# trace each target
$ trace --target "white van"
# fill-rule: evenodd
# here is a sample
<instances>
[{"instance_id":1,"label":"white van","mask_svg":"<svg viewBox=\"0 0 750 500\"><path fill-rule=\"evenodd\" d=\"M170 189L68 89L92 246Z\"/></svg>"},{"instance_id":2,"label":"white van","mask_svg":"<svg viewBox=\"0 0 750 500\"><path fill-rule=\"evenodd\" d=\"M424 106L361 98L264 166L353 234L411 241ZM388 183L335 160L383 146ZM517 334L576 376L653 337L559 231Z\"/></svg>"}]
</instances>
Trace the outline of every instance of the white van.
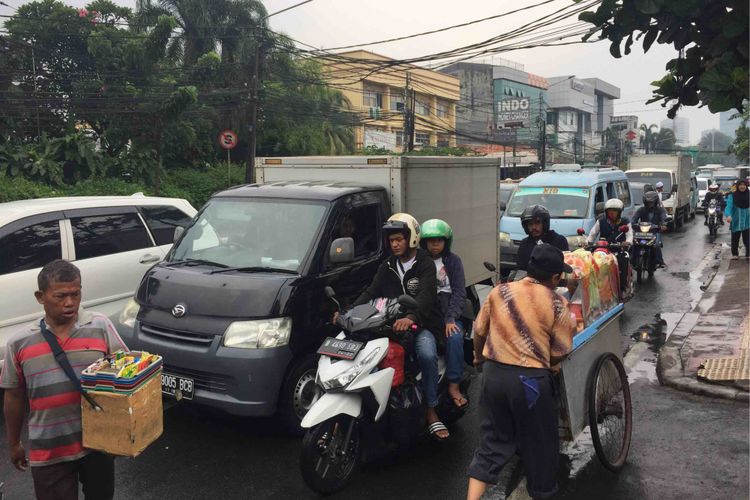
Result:
<instances>
[{"instance_id":1,"label":"white van","mask_svg":"<svg viewBox=\"0 0 750 500\"><path fill-rule=\"evenodd\" d=\"M60 258L75 262L82 275L82 305L109 316L117 313L133 294L145 272L155 263L162 260L172 245L175 227L188 225L197 211L186 200L145 196L138 193L131 196L107 196L34 199L0 203L0 367L4 353L4 347L12 332L42 315L42 308L34 299L38 273L47 262Z\"/></svg>"}]
</instances>

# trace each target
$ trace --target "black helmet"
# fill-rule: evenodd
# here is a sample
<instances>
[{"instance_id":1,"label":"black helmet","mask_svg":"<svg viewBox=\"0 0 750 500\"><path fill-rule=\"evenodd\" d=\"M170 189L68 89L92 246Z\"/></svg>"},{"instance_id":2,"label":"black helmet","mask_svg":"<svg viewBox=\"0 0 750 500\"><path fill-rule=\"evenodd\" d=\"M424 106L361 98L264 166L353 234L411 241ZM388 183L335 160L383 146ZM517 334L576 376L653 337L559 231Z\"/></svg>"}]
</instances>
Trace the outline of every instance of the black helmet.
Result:
<instances>
[{"instance_id":1,"label":"black helmet","mask_svg":"<svg viewBox=\"0 0 750 500\"><path fill-rule=\"evenodd\" d=\"M648 208L652 208L656 206L659 201L659 194L654 191L650 191L644 194L643 199L644 206Z\"/></svg>"},{"instance_id":2,"label":"black helmet","mask_svg":"<svg viewBox=\"0 0 750 500\"><path fill-rule=\"evenodd\" d=\"M651 192L655 192L655 189L653 185L649 183L645 183L643 187L643 191L644 193Z\"/></svg>"},{"instance_id":3,"label":"black helmet","mask_svg":"<svg viewBox=\"0 0 750 500\"><path fill-rule=\"evenodd\" d=\"M550 213L543 205L533 205L524 209L521 215L521 223L524 230L527 235L529 234L528 224L533 220L538 219L542 222L543 228L543 234L546 234L550 228Z\"/></svg>"}]
</instances>

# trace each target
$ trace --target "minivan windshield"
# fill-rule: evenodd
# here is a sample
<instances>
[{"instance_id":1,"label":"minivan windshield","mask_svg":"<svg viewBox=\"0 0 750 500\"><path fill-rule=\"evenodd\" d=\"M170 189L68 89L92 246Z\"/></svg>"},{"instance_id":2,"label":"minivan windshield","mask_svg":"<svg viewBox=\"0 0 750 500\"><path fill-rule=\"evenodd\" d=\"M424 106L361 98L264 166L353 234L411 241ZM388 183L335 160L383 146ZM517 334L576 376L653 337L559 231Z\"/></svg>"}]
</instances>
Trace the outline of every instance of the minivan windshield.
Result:
<instances>
[{"instance_id":1,"label":"minivan windshield","mask_svg":"<svg viewBox=\"0 0 750 500\"><path fill-rule=\"evenodd\" d=\"M708 179L704 178L697 178L697 184L699 191L704 191L708 189Z\"/></svg>"},{"instance_id":2,"label":"minivan windshield","mask_svg":"<svg viewBox=\"0 0 750 500\"><path fill-rule=\"evenodd\" d=\"M316 202L252 198L248 199L224 199L218 198L209 201L193 225L188 228L185 234L173 251L169 262L199 261L219 267L298 271L312 244L327 208L325 204Z\"/></svg>"},{"instance_id":3,"label":"minivan windshield","mask_svg":"<svg viewBox=\"0 0 750 500\"><path fill-rule=\"evenodd\" d=\"M516 217L520 216L525 208L532 205L543 205L550 213L551 218L585 218L589 210L590 189L581 187L519 187L511 197L507 214Z\"/></svg>"},{"instance_id":4,"label":"minivan windshield","mask_svg":"<svg viewBox=\"0 0 750 500\"><path fill-rule=\"evenodd\" d=\"M672 188L671 175L666 172L656 172L635 170L637 171L630 171L626 172L629 181L634 182L647 183L655 187L657 182L662 182L664 186L663 187L664 192L669 193Z\"/></svg>"}]
</instances>

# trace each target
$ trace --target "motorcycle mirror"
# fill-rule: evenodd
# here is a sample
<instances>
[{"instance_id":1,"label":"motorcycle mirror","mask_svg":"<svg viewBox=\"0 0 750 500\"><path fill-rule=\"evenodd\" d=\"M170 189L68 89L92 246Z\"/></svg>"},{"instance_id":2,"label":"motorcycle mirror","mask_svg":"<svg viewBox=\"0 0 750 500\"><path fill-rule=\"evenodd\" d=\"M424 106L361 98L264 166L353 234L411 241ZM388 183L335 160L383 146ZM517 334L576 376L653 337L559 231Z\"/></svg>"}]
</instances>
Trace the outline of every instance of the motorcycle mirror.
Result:
<instances>
[{"instance_id":1,"label":"motorcycle mirror","mask_svg":"<svg viewBox=\"0 0 750 500\"><path fill-rule=\"evenodd\" d=\"M586 232L584 228L579 228L577 229L577 233L579 236L583 236Z\"/></svg>"},{"instance_id":2,"label":"motorcycle mirror","mask_svg":"<svg viewBox=\"0 0 750 500\"><path fill-rule=\"evenodd\" d=\"M622 225L619 227L619 231L623 233L627 233L629 230L629 229L628 225Z\"/></svg>"},{"instance_id":3,"label":"motorcycle mirror","mask_svg":"<svg viewBox=\"0 0 750 500\"><path fill-rule=\"evenodd\" d=\"M496 267L492 262L486 261L483 264L486 269L491 272L496 272L497 268Z\"/></svg>"},{"instance_id":4,"label":"motorcycle mirror","mask_svg":"<svg viewBox=\"0 0 750 500\"><path fill-rule=\"evenodd\" d=\"M398 297L398 301L399 305L406 309L410 309L413 310L418 308L418 304L416 300L411 296L405 294Z\"/></svg>"},{"instance_id":5,"label":"motorcycle mirror","mask_svg":"<svg viewBox=\"0 0 750 500\"><path fill-rule=\"evenodd\" d=\"M331 299L336 297L336 294L333 288L329 286L327 286L324 288L324 292L326 296L326 297Z\"/></svg>"}]
</instances>

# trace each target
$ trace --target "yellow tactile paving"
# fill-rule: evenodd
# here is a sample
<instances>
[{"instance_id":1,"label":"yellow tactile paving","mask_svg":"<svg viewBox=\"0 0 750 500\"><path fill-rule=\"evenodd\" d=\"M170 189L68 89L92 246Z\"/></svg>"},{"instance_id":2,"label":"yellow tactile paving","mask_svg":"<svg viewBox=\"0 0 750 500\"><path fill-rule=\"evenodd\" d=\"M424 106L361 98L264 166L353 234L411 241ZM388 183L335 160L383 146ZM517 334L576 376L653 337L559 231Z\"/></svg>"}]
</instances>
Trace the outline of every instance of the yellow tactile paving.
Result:
<instances>
[{"instance_id":1,"label":"yellow tactile paving","mask_svg":"<svg viewBox=\"0 0 750 500\"><path fill-rule=\"evenodd\" d=\"M743 333L741 338L738 357L706 359L698 370L697 377L712 381L725 381L750 380L750 322L746 316L740 327Z\"/></svg>"}]
</instances>

